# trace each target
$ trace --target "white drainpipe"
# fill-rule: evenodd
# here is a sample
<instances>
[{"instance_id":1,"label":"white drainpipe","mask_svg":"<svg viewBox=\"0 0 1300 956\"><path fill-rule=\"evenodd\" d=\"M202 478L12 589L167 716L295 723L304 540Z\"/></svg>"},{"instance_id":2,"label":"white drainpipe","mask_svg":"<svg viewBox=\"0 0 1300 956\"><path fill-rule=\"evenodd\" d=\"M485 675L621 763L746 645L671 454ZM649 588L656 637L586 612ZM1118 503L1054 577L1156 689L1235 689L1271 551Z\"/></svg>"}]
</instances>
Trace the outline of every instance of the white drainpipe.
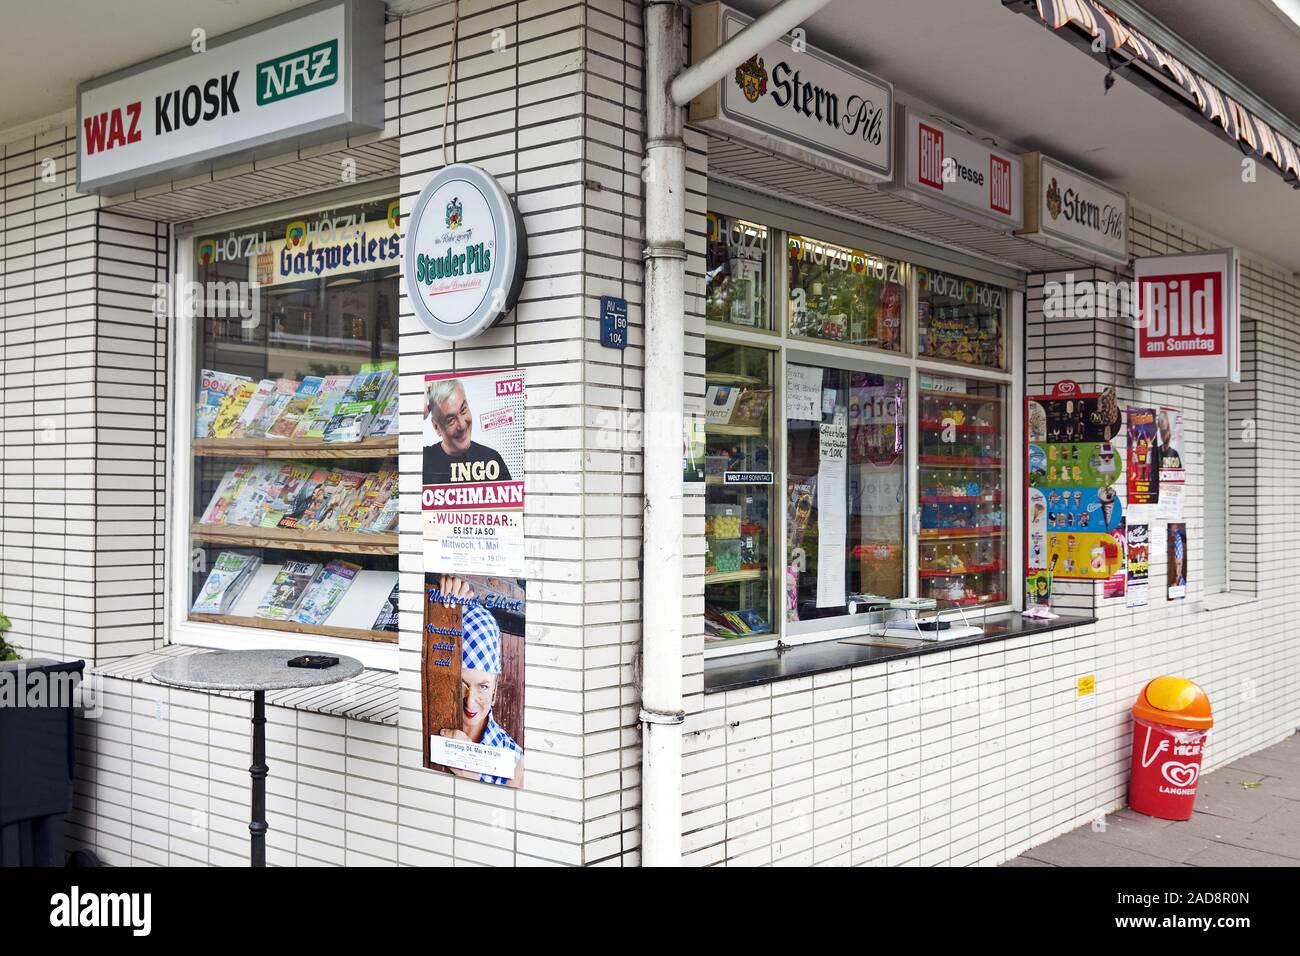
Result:
<instances>
[{"instance_id":1,"label":"white drainpipe","mask_svg":"<svg viewBox=\"0 0 1300 956\"><path fill-rule=\"evenodd\" d=\"M644 388L643 461L642 694L641 857L645 866L678 866L681 858L681 786L683 701L682 656L683 619L682 508L682 457L684 388L685 224L683 110L669 99L668 85L681 68L684 45L683 22L677 0L646 0L644 19L646 42L646 115L644 315L646 327Z\"/></svg>"},{"instance_id":2,"label":"white drainpipe","mask_svg":"<svg viewBox=\"0 0 1300 956\"><path fill-rule=\"evenodd\" d=\"M683 678L682 671L683 605L682 445L684 426L684 325L686 245L685 212L685 156L682 107L757 51L791 30L830 0L784 0L700 62L683 71L684 31L678 0L645 0L646 73L645 258L644 292L645 348L643 447L642 703L641 858L645 866L678 866L681 860Z\"/></svg>"}]
</instances>

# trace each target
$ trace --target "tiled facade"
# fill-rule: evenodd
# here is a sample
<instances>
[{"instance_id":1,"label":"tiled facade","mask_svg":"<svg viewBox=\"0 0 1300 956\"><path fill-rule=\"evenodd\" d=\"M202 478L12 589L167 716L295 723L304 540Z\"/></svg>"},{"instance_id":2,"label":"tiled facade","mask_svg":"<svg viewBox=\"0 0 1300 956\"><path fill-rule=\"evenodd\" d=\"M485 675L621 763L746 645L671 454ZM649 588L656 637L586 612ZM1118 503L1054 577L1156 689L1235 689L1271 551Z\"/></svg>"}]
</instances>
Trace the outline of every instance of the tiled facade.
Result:
<instances>
[{"instance_id":1,"label":"tiled facade","mask_svg":"<svg viewBox=\"0 0 1300 956\"><path fill-rule=\"evenodd\" d=\"M392 143L405 208L445 159L482 165L515 197L531 236L528 278L513 316L483 336L454 345L433 340L402 305L402 620L393 715L367 720L276 705L268 707L270 864L619 865L639 863L637 684L640 604L640 554L641 262L641 7L632 0L461 0L449 123L443 125L452 7L443 4L387 24L387 130L371 144L377 157ZM1272 268L1249 261L1244 272L1248 386L1232 390L1232 415L1258 421L1254 443L1233 442L1233 477L1250 475L1254 497L1233 495L1234 580L1256 575L1257 600L1212 612L1199 610L1204 554L1193 548L1189 599L1166 604L1160 562L1152 566L1151 607L1132 612L1073 586L1065 604L1097 610L1098 624L719 694L703 692L703 494L686 487L684 847L686 863L996 863L1123 802L1128 765L1127 709L1145 679L1170 669L1197 677L1212 697L1220 724L1206 756L1212 766L1268 744L1297 726L1300 659L1286 638L1288 568L1296 566L1297 518L1281 502L1299 454L1282 429L1300 358L1284 329L1300 320L1300 287ZM161 189L118 210L38 177L44 156L74 157L73 130L63 126L47 134L4 141L0 268L4 458L0 479L0 601L25 652L109 664L103 716L83 723L73 837L114 864L244 863L247 843L247 701L159 687L112 665L164 645L164 521L182 520L166 504L167 326L153 313L150 285L167 274L167 223L138 215L173 200ZM429 371L527 367L527 787L515 792L422 770L419 685L422 566L418 501L422 376ZM1167 402L1184 409L1190 455L1188 530L1198 541L1201 389L1189 385L1155 391L1127 388L1125 331L1112 320L1045 320L1039 274L1027 283L1027 389L1035 391L1063 376L1087 385L1119 384L1121 403ZM704 396L704 214L708 205L708 137L688 128L687 400ZM1216 245L1141 212L1131 230L1137 255ZM599 346L599 296L627 298L631 344L622 352ZM1095 673L1097 693L1077 699L1076 678Z\"/></svg>"}]
</instances>

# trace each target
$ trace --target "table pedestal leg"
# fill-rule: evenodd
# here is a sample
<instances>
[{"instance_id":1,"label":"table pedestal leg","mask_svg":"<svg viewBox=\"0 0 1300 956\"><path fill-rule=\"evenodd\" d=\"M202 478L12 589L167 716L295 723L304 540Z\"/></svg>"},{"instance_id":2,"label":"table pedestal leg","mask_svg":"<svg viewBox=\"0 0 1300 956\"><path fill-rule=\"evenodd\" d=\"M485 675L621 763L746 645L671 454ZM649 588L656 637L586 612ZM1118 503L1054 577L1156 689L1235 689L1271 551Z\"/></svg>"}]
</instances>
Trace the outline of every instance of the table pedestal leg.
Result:
<instances>
[{"instance_id":1,"label":"table pedestal leg","mask_svg":"<svg viewBox=\"0 0 1300 956\"><path fill-rule=\"evenodd\" d=\"M253 761L250 767L251 787L251 820L249 827L251 838L251 867L265 867L265 839L268 828L266 820L266 779L268 772L266 761L265 728L265 691L254 691L252 724L253 732Z\"/></svg>"}]
</instances>

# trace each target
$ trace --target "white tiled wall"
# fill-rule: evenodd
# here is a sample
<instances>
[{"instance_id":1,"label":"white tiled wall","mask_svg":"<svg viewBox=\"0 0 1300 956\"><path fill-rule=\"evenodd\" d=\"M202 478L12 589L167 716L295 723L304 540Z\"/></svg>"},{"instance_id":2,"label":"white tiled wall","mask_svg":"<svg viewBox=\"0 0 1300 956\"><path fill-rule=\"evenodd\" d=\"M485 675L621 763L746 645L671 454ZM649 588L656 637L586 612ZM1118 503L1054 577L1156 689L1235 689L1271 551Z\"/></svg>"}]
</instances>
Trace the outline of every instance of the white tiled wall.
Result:
<instances>
[{"instance_id":1,"label":"white tiled wall","mask_svg":"<svg viewBox=\"0 0 1300 956\"><path fill-rule=\"evenodd\" d=\"M640 463L637 425L644 354L640 305L641 9L622 0L461 0L447 159L482 164L514 195L530 231L530 274L513 317L485 335L457 346L433 339L402 309L402 493L400 712L396 726L269 707L270 863L636 864L639 819L636 654L639 638ZM703 496L687 487L684 825L687 863L995 863L1123 801L1128 742L1126 711L1144 679L1172 668L1197 678L1210 692L1220 721L1207 756L1211 766L1263 745L1297 725L1299 664L1282 619L1296 607L1286 585L1298 559L1296 518L1285 497L1300 454L1282 429L1300 361L1290 330L1300 319L1295 281L1254 263L1246 268L1248 365L1257 380L1232 402L1259 420L1259 443L1233 451L1259 476L1251 506L1265 517L1239 562L1259 569L1258 601L1226 612L1198 611L1197 499L1191 509L1193 595L1169 606L1158 583L1145 610L1100 604L1097 625L721 694L703 693ZM35 177L39 155L72 153L71 130L4 145L3 217L0 221L4 455L0 479L0 600L27 651L99 661L159 642L164 329L149 321L141 289L164 264L163 227L108 211ZM519 365L528 369L528 602L525 790L508 791L421 770L418 678L421 572L417 502L422 375L430 371ZM74 836L113 863L244 863L247 840L248 703L109 678L104 716L84 723ZM400 192L407 207L441 162L451 6L443 4L388 24L388 135L400 135ZM1166 400L1186 411L1193 490L1199 487L1200 390L1127 391L1121 333L1103 323L1047 330L1030 290L1029 387L1069 375L1086 384L1120 382L1122 401ZM708 195L706 138L688 129L687 397L703 396L703 220ZM628 298L631 342L623 353L599 347L597 309L602 294ZM1133 229L1136 253L1195 247L1200 241L1144 213ZM1098 693L1077 700L1075 679L1095 673Z\"/></svg>"}]
</instances>

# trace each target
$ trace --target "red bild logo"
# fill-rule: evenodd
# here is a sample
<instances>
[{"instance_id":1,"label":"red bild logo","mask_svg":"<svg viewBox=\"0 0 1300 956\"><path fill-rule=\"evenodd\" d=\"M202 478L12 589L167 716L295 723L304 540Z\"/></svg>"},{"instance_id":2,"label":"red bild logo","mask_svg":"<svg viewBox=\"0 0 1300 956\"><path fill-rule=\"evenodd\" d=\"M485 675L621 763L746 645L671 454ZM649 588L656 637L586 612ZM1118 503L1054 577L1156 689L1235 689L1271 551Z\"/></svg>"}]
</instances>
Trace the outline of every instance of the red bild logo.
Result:
<instances>
[{"instance_id":1,"label":"red bild logo","mask_svg":"<svg viewBox=\"0 0 1300 956\"><path fill-rule=\"evenodd\" d=\"M1009 160L993 155L990 159L990 206L993 210L1009 216L1012 212L1011 164Z\"/></svg>"},{"instance_id":2,"label":"red bild logo","mask_svg":"<svg viewBox=\"0 0 1300 956\"><path fill-rule=\"evenodd\" d=\"M522 378L498 381L495 385L495 394L498 396L507 396L511 395L522 394L524 390L524 383Z\"/></svg>"},{"instance_id":3,"label":"red bild logo","mask_svg":"<svg viewBox=\"0 0 1300 956\"><path fill-rule=\"evenodd\" d=\"M1221 282L1223 278L1218 271L1143 277L1138 284L1141 308L1137 339L1139 356L1157 358L1176 355L1189 356L1211 356L1224 354L1224 320Z\"/></svg>"},{"instance_id":4,"label":"red bild logo","mask_svg":"<svg viewBox=\"0 0 1300 956\"><path fill-rule=\"evenodd\" d=\"M942 191L944 187L943 176L944 146L944 132L921 123L918 126L918 174L920 183Z\"/></svg>"}]
</instances>

